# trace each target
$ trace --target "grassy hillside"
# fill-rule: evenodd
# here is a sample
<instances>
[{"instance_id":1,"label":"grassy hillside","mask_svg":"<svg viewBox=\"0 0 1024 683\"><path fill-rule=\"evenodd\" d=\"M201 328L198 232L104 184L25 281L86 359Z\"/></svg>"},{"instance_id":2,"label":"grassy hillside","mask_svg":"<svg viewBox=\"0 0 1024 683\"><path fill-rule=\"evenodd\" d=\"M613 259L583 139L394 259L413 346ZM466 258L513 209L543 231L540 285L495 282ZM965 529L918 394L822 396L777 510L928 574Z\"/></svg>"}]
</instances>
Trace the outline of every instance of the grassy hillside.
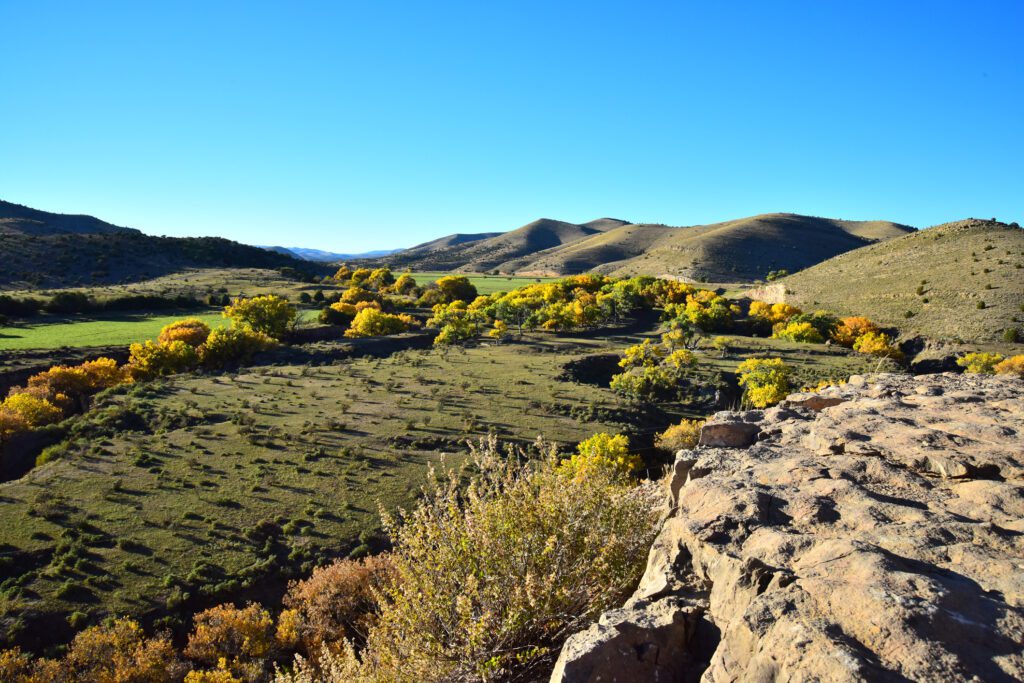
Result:
<instances>
[{"instance_id":1,"label":"grassy hillside","mask_svg":"<svg viewBox=\"0 0 1024 683\"><path fill-rule=\"evenodd\" d=\"M499 236L457 244L439 242L427 250L418 248L393 255L387 259L396 265L426 270L493 271L522 275L556 275L594 271L618 275L646 274L676 276L698 281L748 282L763 278L770 270L800 270L847 251L908 233L912 228L885 221L849 221L784 214L767 214L723 223L683 228L648 224L634 225L618 219L605 218L578 225L544 219Z\"/></svg>"},{"instance_id":2,"label":"grassy hillside","mask_svg":"<svg viewBox=\"0 0 1024 683\"><path fill-rule=\"evenodd\" d=\"M127 282L153 278L191 267L241 267L274 268L289 267L317 273L330 269L286 255L220 238L177 238L148 236L139 231L113 226L90 216L70 216L40 211L0 201L0 249L5 265L0 270L0 289L59 287Z\"/></svg>"},{"instance_id":3,"label":"grassy hillside","mask_svg":"<svg viewBox=\"0 0 1024 683\"><path fill-rule=\"evenodd\" d=\"M532 260L515 263L516 272L548 272L571 273L591 270L617 275L647 274L680 276L691 280L732 282L749 281L763 278L769 271L783 269L793 272L813 265L838 254L865 246L873 242L906 234L911 228L884 221L846 221L789 214L766 214L722 223L682 228L654 225L625 225L563 247L538 254Z\"/></svg>"},{"instance_id":4,"label":"grassy hillside","mask_svg":"<svg viewBox=\"0 0 1024 683\"><path fill-rule=\"evenodd\" d=\"M512 231L498 234L483 239L461 240L451 244L452 236L389 256L386 260L397 267L411 267L416 270L457 270L461 272L483 272L495 269L510 273L509 268L502 266L507 262L534 254L540 251L568 244L617 226L621 222L614 219L599 219L586 224L576 224L543 218Z\"/></svg>"},{"instance_id":5,"label":"grassy hillside","mask_svg":"<svg viewBox=\"0 0 1024 683\"><path fill-rule=\"evenodd\" d=\"M980 342L998 341L1007 327L1020 326L1024 318L1024 230L998 222L971 219L937 226L836 257L783 280L786 300L807 308L823 308L868 316L906 331L938 339Z\"/></svg>"}]
</instances>

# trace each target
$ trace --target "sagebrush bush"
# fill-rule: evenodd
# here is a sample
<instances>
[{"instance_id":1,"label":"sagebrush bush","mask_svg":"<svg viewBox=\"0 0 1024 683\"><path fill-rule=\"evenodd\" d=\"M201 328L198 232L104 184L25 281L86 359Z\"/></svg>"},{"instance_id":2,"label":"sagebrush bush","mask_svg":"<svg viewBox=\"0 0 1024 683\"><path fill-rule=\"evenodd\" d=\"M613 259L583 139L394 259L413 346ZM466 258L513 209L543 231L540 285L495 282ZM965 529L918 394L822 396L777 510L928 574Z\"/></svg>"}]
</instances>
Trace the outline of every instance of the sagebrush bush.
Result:
<instances>
[{"instance_id":1,"label":"sagebrush bush","mask_svg":"<svg viewBox=\"0 0 1024 683\"><path fill-rule=\"evenodd\" d=\"M536 677L552 662L565 638L594 619L603 610L622 601L639 580L656 526L652 498L624 479L600 469L585 477L569 477L559 466L557 454L544 447L541 457L530 462L521 451L501 451L492 439L473 451L474 476L467 487L456 472L434 482L416 511L385 520L394 544L391 581L378 594L380 620L370 630L365 648L358 654L352 645L335 654L325 650L317 666L299 659L295 673L278 675L281 682L325 681L348 682L496 680Z\"/></svg>"}]
</instances>

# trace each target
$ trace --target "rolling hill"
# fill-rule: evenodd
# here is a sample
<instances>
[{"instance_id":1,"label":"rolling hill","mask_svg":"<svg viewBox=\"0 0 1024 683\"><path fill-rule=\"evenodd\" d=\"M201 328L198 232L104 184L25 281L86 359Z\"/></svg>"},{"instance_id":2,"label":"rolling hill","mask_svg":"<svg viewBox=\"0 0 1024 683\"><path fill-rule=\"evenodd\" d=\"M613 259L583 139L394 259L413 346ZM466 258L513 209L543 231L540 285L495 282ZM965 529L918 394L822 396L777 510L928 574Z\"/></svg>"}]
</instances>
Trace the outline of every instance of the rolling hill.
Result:
<instances>
[{"instance_id":1,"label":"rolling hill","mask_svg":"<svg viewBox=\"0 0 1024 683\"><path fill-rule=\"evenodd\" d=\"M640 274L667 275L702 281L747 282L763 278L769 271L783 269L793 272L848 251L912 232L913 228L886 221L850 221L786 214L767 214L715 224L686 227L631 223L617 219L604 218L577 225L545 218L504 234L477 237L471 241L451 242L449 237L394 254L384 259L394 265L420 270L457 270L467 272L493 271L524 275L557 275L594 271L617 275Z\"/></svg>"},{"instance_id":2,"label":"rolling hill","mask_svg":"<svg viewBox=\"0 0 1024 683\"><path fill-rule=\"evenodd\" d=\"M70 286L127 282L152 278L189 268L220 267L292 268L312 272L320 267L290 256L216 237L182 238L148 236L137 230L115 226L90 216L55 214L0 200L0 253L3 263L0 273L0 288L9 289Z\"/></svg>"},{"instance_id":3,"label":"rolling hill","mask_svg":"<svg viewBox=\"0 0 1024 683\"><path fill-rule=\"evenodd\" d=\"M569 244L604 231L618 224L614 219L602 219L586 224L575 224L546 218L542 218L509 232L448 236L386 257L386 261L396 266L413 268L417 270L456 270L466 272L484 272L497 269L502 272L512 272L505 264L550 249Z\"/></svg>"},{"instance_id":4,"label":"rolling hill","mask_svg":"<svg viewBox=\"0 0 1024 683\"><path fill-rule=\"evenodd\" d=\"M897 326L905 332L916 333L935 339L977 342L997 342L1008 327L1020 327L1024 317L1024 231L1016 226L988 220L969 219L937 226L838 256L786 278L776 285L776 297L806 308L824 308L844 313L864 315L883 323Z\"/></svg>"}]
</instances>

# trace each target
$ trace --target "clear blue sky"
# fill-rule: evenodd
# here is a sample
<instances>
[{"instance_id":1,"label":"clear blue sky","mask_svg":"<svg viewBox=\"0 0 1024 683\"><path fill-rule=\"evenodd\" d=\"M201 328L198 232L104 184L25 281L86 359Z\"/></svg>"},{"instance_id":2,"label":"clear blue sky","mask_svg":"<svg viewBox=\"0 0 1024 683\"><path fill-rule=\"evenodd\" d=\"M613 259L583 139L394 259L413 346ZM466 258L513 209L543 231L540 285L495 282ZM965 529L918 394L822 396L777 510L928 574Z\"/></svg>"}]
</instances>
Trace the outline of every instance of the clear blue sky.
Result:
<instances>
[{"instance_id":1,"label":"clear blue sky","mask_svg":"<svg viewBox=\"0 0 1024 683\"><path fill-rule=\"evenodd\" d=\"M3 1L0 8L0 198L48 210L89 213L155 234L217 234L248 242L350 251L405 246L455 231L505 230L542 216L578 221L605 216L686 226L777 210L845 218L883 218L923 226L974 215L1024 221L1024 2L576 2L112 2Z\"/></svg>"}]
</instances>

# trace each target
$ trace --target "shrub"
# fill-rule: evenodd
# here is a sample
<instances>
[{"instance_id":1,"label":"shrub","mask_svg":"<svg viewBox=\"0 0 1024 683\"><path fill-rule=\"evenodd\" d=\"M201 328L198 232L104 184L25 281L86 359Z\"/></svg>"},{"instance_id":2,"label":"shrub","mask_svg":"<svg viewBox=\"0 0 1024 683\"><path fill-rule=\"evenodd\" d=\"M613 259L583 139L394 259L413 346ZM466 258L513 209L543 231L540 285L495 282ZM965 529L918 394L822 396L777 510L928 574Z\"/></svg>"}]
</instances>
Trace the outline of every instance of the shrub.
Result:
<instances>
[{"instance_id":1,"label":"shrub","mask_svg":"<svg viewBox=\"0 0 1024 683\"><path fill-rule=\"evenodd\" d=\"M1005 359L998 363L993 368L996 374L1000 374L1013 375L1024 378L1024 355L1017 355Z\"/></svg>"},{"instance_id":2,"label":"shrub","mask_svg":"<svg viewBox=\"0 0 1024 683\"><path fill-rule=\"evenodd\" d=\"M779 323L773 331L772 337L801 343L823 343L824 339L819 331L809 322L790 322L788 323Z\"/></svg>"},{"instance_id":3,"label":"shrub","mask_svg":"<svg viewBox=\"0 0 1024 683\"><path fill-rule=\"evenodd\" d=\"M1003 335L1003 340L1008 343L1016 343L1020 342L1021 336L1019 328L1015 327L1011 327L1004 330Z\"/></svg>"},{"instance_id":4,"label":"shrub","mask_svg":"<svg viewBox=\"0 0 1024 683\"><path fill-rule=\"evenodd\" d=\"M357 313L353 319L349 328L344 335L351 338L389 335L404 332L417 325L416 320L410 316L405 314L396 315L385 313L377 308L367 307Z\"/></svg>"},{"instance_id":5,"label":"shrub","mask_svg":"<svg viewBox=\"0 0 1024 683\"><path fill-rule=\"evenodd\" d=\"M382 587L388 575L390 564L388 556L382 555L358 560L343 559L316 569L308 579L290 584L283 602L298 617L297 636L307 652L316 655L324 644L334 645L345 639L362 642L373 620L372 612L374 608L373 591Z\"/></svg>"},{"instance_id":6,"label":"shrub","mask_svg":"<svg viewBox=\"0 0 1024 683\"><path fill-rule=\"evenodd\" d=\"M215 329L211 333L206 342L199 350L202 364L207 367L218 368L237 363L242 363L249 360L257 353L274 347L277 342L272 338L265 334L246 329Z\"/></svg>"},{"instance_id":7,"label":"shrub","mask_svg":"<svg viewBox=\"0 0 1024 683\"><path fill-rule=\"evenodd\" d=\"M1001 354L995 353L976 352L978 353L969 353L957 359L957 365L964 368L964 371L968 373L989 374L995 374L995 367L1005 359Z\"/></svg>"},{"instance_id":8,"label":"shrub","mask_svg":"<svg viewBox=\"0 0 1024 683\"><path fill-rule=\"evenodd\" d=\"M553 452L531 463L522 452L500 453L493 440L474 453L473 465L479 474L465 487L458 472L430 487L417 510L394 519L385 516L385 526L393 540L393 578L380 594L380 620L370 631L360 657L349 647L334 655L326 651L320 664L338 681L440 681L513 679L532 680L541 677L567 636L591 622L605 608L618 604L633 590L643 570L656 520L651 500L621 478L599 469L586 477L566 477ZM295 676L281 676L280 681L310 680L314 668L299 661Z\"/></svg>"},{"instance_id":9,"label":"shrub","mask_svg":"<svg viewBox=\"0 0 1024 683\"><path fill-rule=\"evenodd\" d=\"M587 476L598 470L611 472L613 476L627 475L643 466L639 456L630 453L628 437L621 434L613 435L602 432L594 435L577 445L577 453L562 461L560 469L574 477Z\"/></svg>"},{"instance_id":10,"label":"shrub","mask_svg":"<svg viewBox=\"0 0 1024 683\"><path fill-rule=\"evenodd\" d=\"M842 318L840 323L832 333L832 339L841 345L852 348L859 337L867 333L876 333L880 331L877 325L865 317L857 316Z\"/></svg>"},{"instance_id":11,"label":"shrub","mask_svg":"<svg viewBox=\"0 0 1024 683\"><path fill-rule=\"evenodd\" d=\"M701 429L706 422L702 420L692 420L684 419L678 424L670 427L656 436L655 445L659 449L673 453L679 450L690 450L696 447L698 443Z\"/></svg>"},{"instance_id":12,"label":"shrub","mask_svg":"<svg viewBox=\"0 0 1024 683\"><path fill-rule=\"evenodd\" d=\"M197 347L204 343L210 334L210 327L199 319L189 318L175 322L163 327L157 339L158 343L165 344L175 341L181 341L193 347Z\"/></svg>"},{"instance_id":13,"label":"shrub","mask_svg":"<svg viewBox=\"0 0 1024 683\"><path fill-rule=\"evenodd\" d=\"M764 408L779 402L787 396L791 390L790 379L793 369L779 358L755 359L744 360L737 368L739 385L744 387L743 402L756 408Z\"/></svg>"},{"instance_id":14,"label":"shrub","mask_svg":"<svg viewBox=\"0 0 1024 683\"><path fill-rule=\"evenodd\" d=\"M184 372L195 367L199 364L200 356L196 349L183 341L175 341L165 344L158 344L148 340L142 343L134 343L129 346L130 356L127 368L130 375L133 379L149 379L157 376L173 374Z\"/></svg>"},{"instance_id":15,"label":"shrub","mask_svg":"<svg viewBox=\"0 0 1024 683\"><path fill-rule=\"evenodd\" d=\"M336 272L333 277L336 280L340 282L345 282L349 281L352 275L352 270L348 266L342 265Z\"/></svg>"},{"instance_id":16,"label":"shrub","mask_svg":"<svg viewBox=\"0 0 1024 683\"><path fill-rule=\"evenodd\" d=\"M194 627L184 651L189 658L211 665L222 664L221 668L247 679L256 679L260 677L274 646L274 623L269 613L259 605L251 603L244 608L237 608L229 604L223 604L196 614L193 619Z\"/></svg>"},{"instance_id":17,"label":"shrub","mask_svg":"<svg viewBox=\"0 0 1024 683\"><path fill-rule=\"evenodd\" d=\"M853 345L854 350L863 353L886 358L899 359L904 356L894 345L892 339L884 333L878 332L866 332L857 338Z\"/></svg>"},{"instance_id":18,"label":"shrub","mask_svg":"<svg viewBox=\"0 0 1024 683\"><path fill-rule=\"evenodd\" d=\"M241 298L235 299L232 305L226 306L223 315L231 320L234 327L264 334L275 339L281 339L288 331L296 318L296 310L287 300L274 295L257 296L251 299Z\"/></svg>"}]
</instances>

